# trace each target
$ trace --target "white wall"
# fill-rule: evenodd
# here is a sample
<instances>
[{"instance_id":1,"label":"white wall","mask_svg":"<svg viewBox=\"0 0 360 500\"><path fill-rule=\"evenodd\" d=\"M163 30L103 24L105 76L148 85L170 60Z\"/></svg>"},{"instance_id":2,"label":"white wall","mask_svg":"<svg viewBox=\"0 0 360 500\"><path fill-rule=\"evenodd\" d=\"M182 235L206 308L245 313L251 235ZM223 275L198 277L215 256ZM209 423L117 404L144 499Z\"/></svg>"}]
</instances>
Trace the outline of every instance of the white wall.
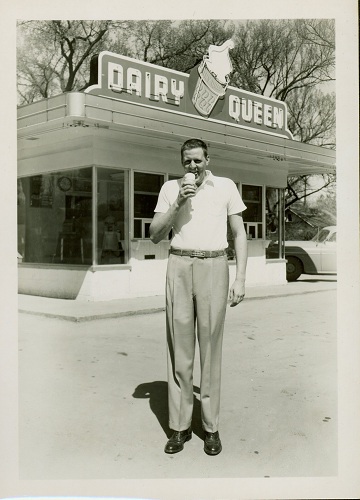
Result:
<instances>
[{"instance_id":1,"label":"white wall","mask_svg":"<svg viewBox=\"0 0 360 500\"><path fill-rule=\"evenodd\" d=\"M126 130L118 131L95 128L78 127L58 130L40 135L37 141L29 141L21 139L19 147L19 175L32 175L47 172L93 165L123 169L129 169L160 173L181 174L180 147L185 138L147 134L135 135ZM109 300L130 297L164 294L168 242L155 246L150 241L134 240L129 243L133 250L129 267L88 269L27 265L19 267L19 292L24 293L89 301L98 300ZM210 150L210 168L215 175L231 177L235 182L281 187L286 185L288 168L285 161L280 165L266 158L258 159L252 155L224 146ZM249 241L249 255L247 279L247 285L281 284L285 282L285 263L266 263L264 241ZM156 255L156 260L145 260L145 255ZM230 262L230 274L232 278L235 270L234 265Z\"/></svg>"},{"instance_id":2,"label":"white wall","mask_svg":"<svg viewBox=\"0 0 360 500\"><path fill-rule=\"evenodd\" d=\"M100 301L156 295L163 295L165 290L165 283L167 259L161 260L152 260L134 261L131 268L118 269L114 268L90 270L53 268L32 268L28 266L19 266L19 292L26 294L68 299L75 299L81 301ZM248 262L246 286L280 285L286 283L286 268L285 261L266 260L263 255L254 255L249 257ZM229 267L230 281L234 280L236 268L235 262L229 261Z\"/></svg>"}]
</instances>

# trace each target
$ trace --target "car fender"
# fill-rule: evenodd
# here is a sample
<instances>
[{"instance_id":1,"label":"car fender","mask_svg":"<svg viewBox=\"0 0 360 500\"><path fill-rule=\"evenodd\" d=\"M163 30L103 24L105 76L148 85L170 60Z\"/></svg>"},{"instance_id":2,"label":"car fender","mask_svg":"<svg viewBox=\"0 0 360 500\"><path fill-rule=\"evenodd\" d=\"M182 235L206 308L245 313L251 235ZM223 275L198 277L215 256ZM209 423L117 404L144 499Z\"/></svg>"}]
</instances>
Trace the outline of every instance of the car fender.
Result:
<instances>
[{"instance_id":1,"label":"car fender","mask_svg":"<svg viewBox=\"0 0 360 500\"><path fill-rule=\"evenodd\" d=\"M303 248L296 246L286 246L285 249L285 260L287 256L292 256L296 257L301 261L303 265L304 273L311 274L316 273L314 274L318 273L318 271L313 261L309 255Z\"/></svg>"}]
</instances>

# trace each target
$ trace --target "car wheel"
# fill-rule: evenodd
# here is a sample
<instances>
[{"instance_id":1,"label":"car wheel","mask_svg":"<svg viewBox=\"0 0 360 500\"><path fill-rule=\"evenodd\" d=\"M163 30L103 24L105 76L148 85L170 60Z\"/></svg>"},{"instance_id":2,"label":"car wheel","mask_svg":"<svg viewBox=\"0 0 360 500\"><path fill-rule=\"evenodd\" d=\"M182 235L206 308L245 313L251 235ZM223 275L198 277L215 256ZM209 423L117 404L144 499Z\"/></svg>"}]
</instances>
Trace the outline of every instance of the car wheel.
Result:
<instances>
[{"instance_id":1,"label":"car wheel","mask_svg":"<svg viewBox=\"0 0 360 500\"><path fill-rule=\"evenodd\" d=\"M286 268L286 276L288 281L293 281L297 280L299 276L303 273L303 267L302 263L298 258L291 256L287 257L286 256L287 261Z\"/></svg>"}]
</instances>

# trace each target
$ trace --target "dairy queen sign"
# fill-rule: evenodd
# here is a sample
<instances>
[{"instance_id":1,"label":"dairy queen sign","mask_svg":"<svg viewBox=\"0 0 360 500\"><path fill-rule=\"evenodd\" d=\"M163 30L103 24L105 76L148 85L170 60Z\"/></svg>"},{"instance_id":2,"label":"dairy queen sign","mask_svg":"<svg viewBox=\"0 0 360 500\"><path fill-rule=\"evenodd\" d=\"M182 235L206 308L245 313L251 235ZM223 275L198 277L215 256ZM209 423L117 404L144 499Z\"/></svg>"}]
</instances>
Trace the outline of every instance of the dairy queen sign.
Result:
<instances>
[{"instance_id":1,"label":"dairy queen sign","mask_svg":"<svg viewBox=\"0 0 360 500\"><path fill-rule=\"evenodd\" d=\"M226 123L235 126L292 139L292 135L287 126L287 108L284 102L238 89L228 85L232 67L229 52L234 46L231 39L220 46L210 45L208 51L199 65L191 71L190 75L105 51L96 56L91 62L90 86L84 91L87 93L144 106L160 108L166 111L196 116L202 119Z\"/></svg>"}]
</instances>

